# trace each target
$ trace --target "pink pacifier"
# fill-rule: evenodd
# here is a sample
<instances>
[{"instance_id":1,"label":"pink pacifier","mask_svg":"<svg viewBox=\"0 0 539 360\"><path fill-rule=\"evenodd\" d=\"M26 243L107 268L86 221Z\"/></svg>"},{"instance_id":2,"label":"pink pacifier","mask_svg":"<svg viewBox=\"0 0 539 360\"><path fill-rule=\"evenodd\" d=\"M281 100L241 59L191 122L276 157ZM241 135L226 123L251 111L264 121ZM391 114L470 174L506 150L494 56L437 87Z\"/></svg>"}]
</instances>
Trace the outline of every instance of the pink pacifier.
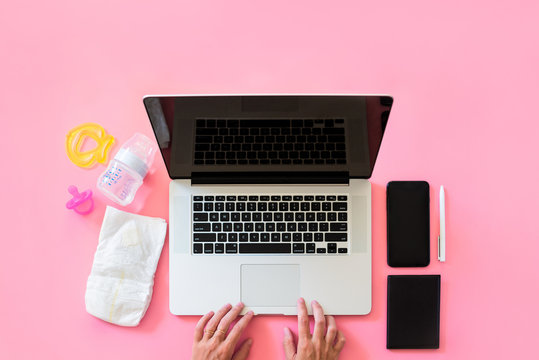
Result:
<instances>
[{"instance_id":1,"label":"pink pacifier","mask_svg":"<svg viewBox=\"0 0 539 360\"><path fill-rule=\"evenodd\" d=\"M74 210L77 213L83 215L90 213L94 207L94 202L92 198L92 191L90 190L83 191L82 193L79 193L76 186L70 185L68 188L68 192L74 197L66 203L66 208ZM78 207L86 203L87 205L81 208Z\"/></svg>"}]
</instances>

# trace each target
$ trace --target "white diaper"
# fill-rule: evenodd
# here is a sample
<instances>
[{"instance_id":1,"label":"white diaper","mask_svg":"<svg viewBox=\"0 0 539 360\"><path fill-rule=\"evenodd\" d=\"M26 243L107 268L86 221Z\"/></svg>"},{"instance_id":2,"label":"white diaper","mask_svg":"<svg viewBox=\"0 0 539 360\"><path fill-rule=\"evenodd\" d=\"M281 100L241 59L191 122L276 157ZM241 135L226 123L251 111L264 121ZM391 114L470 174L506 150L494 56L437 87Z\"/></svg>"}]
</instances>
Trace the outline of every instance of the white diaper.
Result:
<instances>
[{"instance_id":1,"label":"white diaper","mask_svg":"<svg viewBox=\"0 0 539 360\"><path fill-rule=\"evenodd\" d=\"M165 238L167 225L164 219L148 217L129 213L107 206L99 237L99 243L95 254L92 268L87 283L85 299L87 312L105 321L124 326L137 326L144 315L149 305L153 290L154 276Z\"/></svg>"}]
</instances>

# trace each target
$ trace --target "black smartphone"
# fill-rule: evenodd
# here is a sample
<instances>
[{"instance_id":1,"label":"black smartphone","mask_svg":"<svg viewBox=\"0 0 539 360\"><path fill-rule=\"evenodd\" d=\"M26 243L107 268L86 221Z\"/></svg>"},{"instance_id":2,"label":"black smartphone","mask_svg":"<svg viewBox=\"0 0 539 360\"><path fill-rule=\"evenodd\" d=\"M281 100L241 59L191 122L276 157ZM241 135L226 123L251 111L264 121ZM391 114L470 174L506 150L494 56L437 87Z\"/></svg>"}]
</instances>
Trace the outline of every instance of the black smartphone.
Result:
<instances>
[{"instance_id":1,"label":"black smartphone","mask_svg":"<svg viewBox=\"0 0 539 360\"><path fill-rule=\"evenodd\" d=\"M424 267L428 265L430 261L430 205L429 184L425 181L390 181L387 186L387 261L389 266L396 267Z\"/></svg>"},{"instance_id":2,"label":"black smartphone","mask_svg":"<svg viewBox=\"0 0 539 360\"><path fill-rule=\"evenodd\" d=\"M440 315L440 275L389 275L387 286L387 333L386 348L391 349L439 349Z\"/></svg>"}]
</instances>

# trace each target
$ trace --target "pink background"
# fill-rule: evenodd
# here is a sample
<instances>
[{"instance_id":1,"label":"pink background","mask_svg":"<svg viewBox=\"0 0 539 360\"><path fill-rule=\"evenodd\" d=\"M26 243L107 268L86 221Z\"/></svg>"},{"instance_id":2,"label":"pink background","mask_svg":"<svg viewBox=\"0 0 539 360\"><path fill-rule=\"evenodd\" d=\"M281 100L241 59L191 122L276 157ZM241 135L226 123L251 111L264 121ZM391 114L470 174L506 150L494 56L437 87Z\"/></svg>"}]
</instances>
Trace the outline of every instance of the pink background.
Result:
<instances>
[{"instance_id":1,"label":"pink background","mask_svg":"<svg viewBox=\"0 0 539 360\"><path fill-rule=\"evenodd\" d=\"M536 1L334 1L332 5L309 1L87 1L5 1L0 12L0 102L2 171L1 188L2 250L0 254L0 359L189 359L193 328L198 318L172 316L168 310L168 238L156 273L153 299L145 318L137 328L121 328L96 319L85 312L84 293L106 204L112 203L96 193L96 210L86 217L65 209L70 184L93 189L103 164L87 171L74 166L65 155L64 143L67 130L83 122L96 121L118 139L111 156L133 132L152 133L140 99L147 93L390 93L396 100L372 179L373 189L373 310L369 316L336 318L348 340L341 359L474 359L537 358L538 296L539 292L537 208L539 178L536 104L539 87L539 51L537 45L539 6ZM391 351L385 349L386 313L386 278L388 274L442 274L441 338L439 350ZM431 265L424 269L391 269L385 262L385 186L389 180L422 179L431 183ZM296 329L294 317L256 316L246 333L254 338L251 359L282 359L281 338L284 324ZM168 176L160 158L128 211L168 219ZM437 196L441 183L447 188L447 263L437 262L435 240L438 233Z\"/></svg>"}]
</instances>

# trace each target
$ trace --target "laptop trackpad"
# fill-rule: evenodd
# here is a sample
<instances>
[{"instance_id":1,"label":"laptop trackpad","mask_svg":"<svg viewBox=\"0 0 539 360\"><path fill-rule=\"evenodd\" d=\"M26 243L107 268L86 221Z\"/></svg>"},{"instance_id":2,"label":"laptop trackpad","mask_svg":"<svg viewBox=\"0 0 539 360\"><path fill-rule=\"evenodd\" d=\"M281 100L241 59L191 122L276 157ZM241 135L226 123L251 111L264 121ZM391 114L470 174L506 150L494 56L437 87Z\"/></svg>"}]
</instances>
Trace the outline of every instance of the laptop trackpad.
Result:
<instances>
[{"instance_id":1,"label":"laptop trackpad","mask_svg":"<svg viewBox=\"0 0 539 360\"><path fill-rule=\"evenodd\" d=\"M241 265L241 299L244 304L249 307L294 307L299 297L300 270L300 266L296 264L284 265L275 264L273 265Z\"/></svg>"}]
</instances>

